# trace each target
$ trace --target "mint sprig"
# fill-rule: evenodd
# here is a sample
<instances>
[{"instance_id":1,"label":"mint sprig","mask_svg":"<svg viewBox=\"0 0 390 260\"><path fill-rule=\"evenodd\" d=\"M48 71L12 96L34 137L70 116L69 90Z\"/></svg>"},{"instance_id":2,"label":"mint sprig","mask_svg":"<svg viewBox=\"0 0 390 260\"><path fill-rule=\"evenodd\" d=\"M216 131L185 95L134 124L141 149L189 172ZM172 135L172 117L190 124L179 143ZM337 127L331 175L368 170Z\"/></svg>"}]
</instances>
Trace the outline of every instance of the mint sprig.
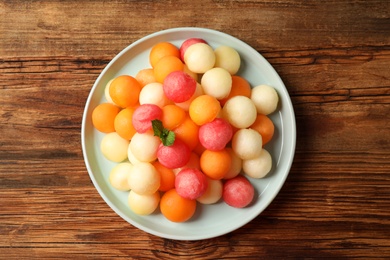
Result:
<instances>
[{"instance_id":1,"label":"mint sprig","mask_svg":"<svg viewBox=\"0 0 390 260\"><path fill-rule=\"evenodd\" d=\"M152 128L154 132L154 136L158 136L162 142L164 146L170 146L174 143L175 139L175 133L163 127L163 125L161 121L157 119L153 119L155 120L152 120Z\"/></svg>"}]
</instances>

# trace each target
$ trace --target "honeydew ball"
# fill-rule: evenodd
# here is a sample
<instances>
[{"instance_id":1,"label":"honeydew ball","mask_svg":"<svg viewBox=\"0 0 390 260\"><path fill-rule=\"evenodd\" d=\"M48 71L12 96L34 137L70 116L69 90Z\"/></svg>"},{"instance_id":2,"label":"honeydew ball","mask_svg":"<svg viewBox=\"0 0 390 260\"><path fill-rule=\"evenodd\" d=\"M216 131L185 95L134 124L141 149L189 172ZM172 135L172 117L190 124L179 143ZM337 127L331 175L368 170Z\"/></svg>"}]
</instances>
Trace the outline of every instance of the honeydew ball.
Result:
<instances>
[{"instance_id":1,"label":"honeydew ball","mask_svg":"<svg viewBox=\"0 0 390 260\"><path fill-rule=\"evenodd\" d=\"M243 160L253 159L259 156L260 156L262 149L262 138L260 134L256 131L252 129L239 129L234 135L232 139L232 148L234 152L237 156Z\"/></svg>"},{"instance_id":2,"label":"honeydew ball","mask_svg":"<svg viewBox=\"0 0 390 260\"><path fill-rule=\"evenodd\" d=\"M141 161L136 158L133 154L131 150L131 148L129 144L127 153L128 159L129 160L132 165L133 163L133 165L138 163L141 162Z\"/></svg>"},{"instance_id":3,"label":"honeydew ball","mask_svg":"<svg viewBox=\"0 0 390 260\"><path fill-rule=\"evenodd\" d=\"M112 79L106 84L105 88L105 92L104 90L105 97L108 103L110 103L114 104L114 103L109 93L109 90L110 86L114 79Z\"/></svg>"},{"instance_id":4,"label":"honeydew ball","mask_svg":"<svg viewBox=\"0 0 390 260\"><path fill-rule=\"evenodd\" d=\"M161 108L165 106L165 105L169 103L169 101L165 95L163 89L163 84L156 82L152 83L150 83L144 86L140 92L139 101L140 104L154 104L160 107Z\"/></svg>"},{"instance_id":5,"label":"honeydew ball","mask_svg":"<svg viewBox=\"0 0 390 260\"><path fill-rule=\"evenodd\" d=\"M232 75L236 74L240 68L241 62L240 56L238 52L233 48L229 46L218 46L214 51L216 58L215 67L220 67L225 69Z\"/></svg>"},{"instance_id":6,"label":"honeydew ball","mask_svg":"<svg viewBox=\"0 0 390 260\"><path fill-rule=\"evenodd\" d=\"M140 163L133 165L132 169L128 177L128 182L130 189L140 195L150 195L154 193L159 189L160 185L160 175L153 165L150 163L140 162Z\"/></svg>"},{"instance_id":7,"label":"honeydew ball","mask_svg":"<svg viewBox=\"0 0 390 260\"><path fill-rule=\"evenodd\" d=\"M230 147L226 148L231 158L231 166L229 170L226 174L223 179L230 179L235 177L239 174L241 173L242 167L242 159L236 155L232 148Z\"/></svg>"},{"instance_id":8,"label":"honeydew ball","mask_svg":"<svg viewBox=\"0 0 390 260\"><path fill-rule=\"evenodd\" d=\"M257 115L257 111L255 105L251 99L245 96L235 96L228 100L225 104L223 108L223 117L228 120L231 125L237 128L246 128L250 126L255 122Z\"/></svg>"},{"instance_id":9,"label":"honeydew ball","mask_svg":"<svg viewBox=\"0 0 390 260\"><path fill-rule=\"evenodd\" d=\"M270 154L267 150L263 149L262 148L260 155L254 158L255 159L244 160L243 163L243 170L245 174L253 178L264 178L270 171L272 167L272 158Z\"/></svg>"},{"instance_id":10,"label":"honeydew ball","mask_svg":"<svg viewBox=\"0 0 390 260\"><path fill-rule=\"evenodd\" d=\"M116 132L112 132L105 135L102 140L100 145L100 149L104 157L109 160L115 162L119 162L117 163L124 161L127 157L127 150L129 143L129 141L119 136Z\"/></svg>"},{"instance_id":11,"label":"honeydew ball","mask_svg":"<svg viewBox=\"0 0 390 260\"><path fill-rule=\"evenodd\" d=\"M122 191L126 191L130 190L130 187L128 183L128 177L132 168L132 164L128 162L118 163L110 172L109 179L110 184L116 189Z\"/></svg>"},{"instance_id":12,"label":"honeydew ball","mask_svg":"<svg viewBox=\"0 0 390 260\"><path fill-rule=\"evenodd\" d=\"M184 57L184 61L186 65L187 65L189 70L196 73L204 73L210 69L214 67L215 61L215 55L214 51L211 47L211 46L205 43L195 43L188 47L185 52Z\"/></svg>"},{"instance_id":13,"label":"honeydew ball","mask_svg":"<svg viewBox=\"0 0 390 260\"><path fill-rule=\"evenodd\" d=\"M230 74L226 69L222 68L213 68L205 72L201 80L201 84L203 88L204 93L208 95L212 96L218 99L221 99L226 98L229 94L231 90L232 84L232 78Z\"/></svg>"},{"instance_id":14,"label":"honeydew ball","mask_svg":"<svg viewBox=\"0 0 390 260\"><path fill-rule=\"evenodd\" d=\"M278 95L276 91L273 87L266 85L258 85L252 89L251 95L251 99L255 105L257 112L261 114L268 115L272 113L276 110L278 103L279 99Z\"/></svg>"},{"instance_id":15,"label":"honeydew ball","mask_svg":"<svg viewBox=\"0 0 390 260\"><path fill-rule=\"evenodd\" d=\"M222 195L223 188L223 184L221 180L216 180L209 178L207 178L208 184L206 191L203 194L203 195L198 198L196 200L202 204L213 204L217 202L221 199Z\"/></svg>"},{"instance_id":16,"label":"honeydew ball","mask_svg":"<svg viewBox=\"0 0 390 260\"><path fill-rule=\"evenodd\" d=\"M154 135L152 131L147 131L149 132L141 133L135 133L129 144L131 151L132 155L139 161L144 162L151 162L157 159L157 151L158 147L161 142L159 138L160 137L154 136ZM128 153L126 150L127 155L128 157Z\"/></svg>"},{"instance_id":17,"label":"honeydew ball","mask_svg":"<svg viewBox=\"0 0 390 260\"><path fill-rule=\"evenodd\" d=\"M154 212L158 206L160 200L160 196L159 192L156 192L152 194L148 195L142 195L138 194L132 190L129 192L128 199L128 204L131 210L135 213L139 215L148 215Z\"/></svg>"}]
</instances>

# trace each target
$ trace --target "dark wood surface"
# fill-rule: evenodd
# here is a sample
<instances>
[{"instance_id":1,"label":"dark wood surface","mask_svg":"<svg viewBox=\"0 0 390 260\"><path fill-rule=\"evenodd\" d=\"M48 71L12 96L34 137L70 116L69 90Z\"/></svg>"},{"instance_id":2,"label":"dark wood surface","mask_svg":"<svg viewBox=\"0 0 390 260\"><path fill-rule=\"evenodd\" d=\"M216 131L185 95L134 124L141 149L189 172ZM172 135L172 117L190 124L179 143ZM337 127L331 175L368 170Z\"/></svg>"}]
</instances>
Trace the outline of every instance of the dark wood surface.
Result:
<instances>
[{"instance_id":1,"label":"dark wood surface","mask_svg":"<svg viewBox=\"0 0 390 260\"><path fill-rule=\"evenodd\" d=\"M274 1L41 1L1 0L0 5L0 259L41 259L45 258L92 259L132 258L137 259L198 259L247 258L274 259L355 258L366 259L390 257L390 2L350 0L314 1L284 0ZM273 203L260 215L242 228L223 236L203 241L175 241L150 235L130 225L113 212L101 198L91 182L84 164L80 140L82 114L89 91L101 71L116 54L133 42L151 33L164 29L187 26L211 28L230 34L251 45L269 61L281 76L291 96L296 115L297 127L296 155L287 181Z\"/></svg>"}]
</instances>

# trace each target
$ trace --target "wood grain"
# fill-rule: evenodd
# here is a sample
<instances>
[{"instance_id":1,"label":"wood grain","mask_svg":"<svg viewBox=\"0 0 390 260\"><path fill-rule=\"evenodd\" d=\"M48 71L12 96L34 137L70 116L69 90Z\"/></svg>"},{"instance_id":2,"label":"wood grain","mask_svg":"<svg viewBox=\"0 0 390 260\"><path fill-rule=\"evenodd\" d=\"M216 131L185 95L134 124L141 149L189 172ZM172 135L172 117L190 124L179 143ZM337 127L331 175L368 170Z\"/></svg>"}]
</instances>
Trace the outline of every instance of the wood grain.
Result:
<instances>
[{"instance_id":1,"label":"wood grain","mask_svg":"<svg viewBox=\"0 0 390 260\"><path fill-rule=\"evenodd\" d=\"M75 1L5 1L0 2L0 259L110 259L117 258L130 259L312 259L316 258L355 259L387 259L390 255L390 61L390 4L386 1L360 1L356 0L308 1L289 0L267 1ZM227 235L202 241L177 241L149 235L125 222L105 204L89 179L82 156L80 131L84 106L91 87L99 74L113 57L131 43L151 33L168 28L186 26L204 27L222 31L245 41L262 54L277 69L289 92L295 109L297 128L296 155L286 183L271 205L259 216L243 227Z\"/></svg>"}]
</instances>

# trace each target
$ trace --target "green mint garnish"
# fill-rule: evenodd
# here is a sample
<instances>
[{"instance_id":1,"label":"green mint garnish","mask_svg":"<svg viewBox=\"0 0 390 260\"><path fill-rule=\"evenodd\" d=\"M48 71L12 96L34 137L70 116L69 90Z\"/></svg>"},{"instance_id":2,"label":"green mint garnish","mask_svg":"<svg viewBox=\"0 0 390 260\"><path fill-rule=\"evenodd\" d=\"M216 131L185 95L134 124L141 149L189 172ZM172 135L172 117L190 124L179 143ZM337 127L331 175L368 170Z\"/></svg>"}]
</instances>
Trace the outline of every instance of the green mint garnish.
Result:
<instances>
[{"instance_id":1,"label":"green mint garnish","mask_svg":"<svg viewBox=\"0 0 390 260\"><path fill-rule=\"evenodd\" d=\"M174 143L175 139L175 133L169 130L164 128L162 123L160 120L156 119L154 120L152 120L152 127L154 132L154 136L158 136L162 142L164 146L170 146Z\"/></svg>"}]
</instances>

